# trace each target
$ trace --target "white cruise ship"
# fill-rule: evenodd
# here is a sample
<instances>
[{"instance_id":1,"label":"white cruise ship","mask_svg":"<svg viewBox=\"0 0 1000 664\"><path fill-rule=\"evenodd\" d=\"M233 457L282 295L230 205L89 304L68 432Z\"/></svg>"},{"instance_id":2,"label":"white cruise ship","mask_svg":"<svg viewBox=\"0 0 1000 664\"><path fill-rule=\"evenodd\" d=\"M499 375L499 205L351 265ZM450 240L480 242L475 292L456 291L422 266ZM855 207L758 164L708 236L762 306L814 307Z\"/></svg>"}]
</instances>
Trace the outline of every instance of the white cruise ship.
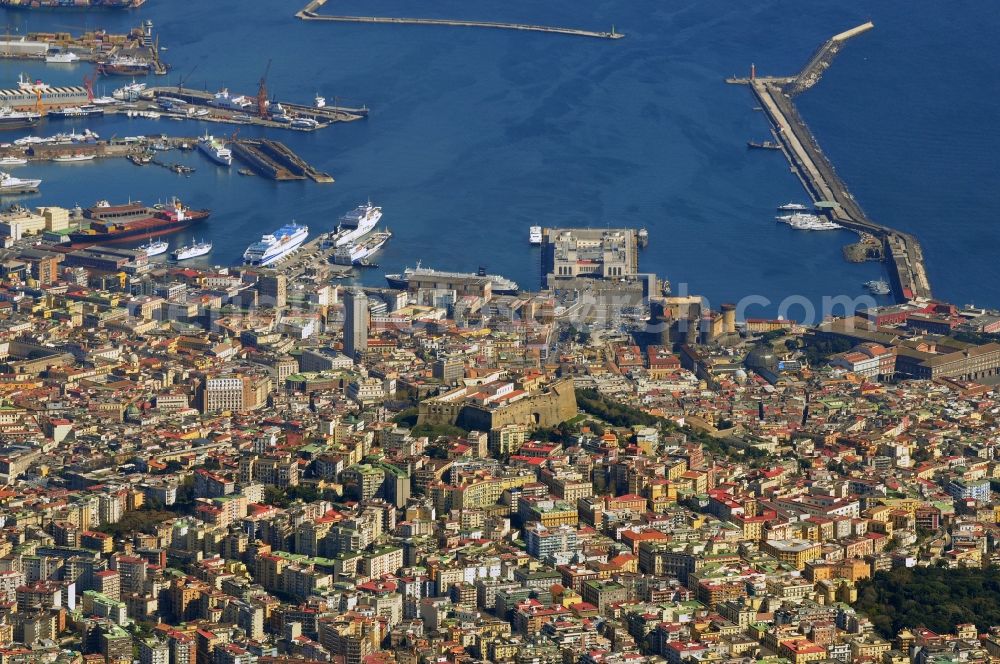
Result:
<instances>
[{"instance_id":1,"label":"white cruise ship","mask_svg":"<svg viewBox=\"0 0 1000 664\"><path fill-rule=\"evenodd\" d=\"M340 218L339 224L335 232L327 241L327 246L332 245L338 247L359 240L373 230L382 217L382 208L374 205L369 200L366 204L362 204Z\"/></svg>"},{"instance_id":2,"label":"white cruise ship","mask_svg":"<svg viewBox=\"0 0 1000 664\"><path fill-rule=\"evenodd\" d=\"M225 147L223 140L214 137L206 132L205 136L199 139L198 146L201 151L213 161L221 165L228 166L232 166L232 154L230 149Z\"/></svg>"},{"instance_id":3,"label":"white cruise ship","mask_svg":"<svg viewBox=\"0 0 1000 664\"><path fill-rule=\"evenodd\" d=\"M197 241L190 245L181 247L170 254L175 261L181 261L202 256L207 254L212 250L213 246L212 242L201 241Z\"/></svg>"},{"instance_id":4,"label":"white cruise ship","mask_svg":"<svg viewBox=\"0 0 1000 664\"><path fill-rule=\"evenodd\" d=\"M308 226L299 225L294 222L281 227L273 233L265 235L257 242L250 245L244 253L244 264L255 266L265 266L281 260L299 248L308 236Z\"/></svg>"}]
</instances>

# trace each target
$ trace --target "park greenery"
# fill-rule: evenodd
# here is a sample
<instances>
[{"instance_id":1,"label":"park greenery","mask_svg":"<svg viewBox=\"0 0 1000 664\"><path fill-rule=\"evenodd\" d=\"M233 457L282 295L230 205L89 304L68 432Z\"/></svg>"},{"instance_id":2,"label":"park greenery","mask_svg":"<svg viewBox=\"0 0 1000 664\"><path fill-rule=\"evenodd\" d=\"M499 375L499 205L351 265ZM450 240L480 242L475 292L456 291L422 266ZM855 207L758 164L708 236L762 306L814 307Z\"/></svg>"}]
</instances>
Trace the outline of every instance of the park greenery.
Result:
<instances>
[{"instance_id":1,"label":"park greenery","mask_svg":"<svg viewBox=\"0 0 1000 664\"><path fill-rule=\"evenodd\" d=\"M948 569L940 567L899 568L886 572L878 572L873 578L860 582L855 609L868 616L876 630L885 637L895 636L902 628L910 629L922 626L940 634L953 633L956 624L973 623L979 627L1000 624L1000 568L990 567L983 569Z\"/></svg>"}]
</instances>

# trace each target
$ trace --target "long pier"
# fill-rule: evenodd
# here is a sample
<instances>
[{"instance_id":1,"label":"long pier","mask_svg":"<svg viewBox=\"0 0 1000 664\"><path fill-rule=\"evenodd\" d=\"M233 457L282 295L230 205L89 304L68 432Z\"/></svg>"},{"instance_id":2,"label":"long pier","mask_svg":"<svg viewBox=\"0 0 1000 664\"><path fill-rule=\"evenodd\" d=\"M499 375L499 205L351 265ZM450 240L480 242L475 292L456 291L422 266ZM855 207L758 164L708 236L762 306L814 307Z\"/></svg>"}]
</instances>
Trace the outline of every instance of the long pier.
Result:
<instances>
[{"instance_id":1,"label":"long pier","mask_svg":"<svg viewBox=\"0 0 1000 664\"><path fill-rule=\"evenodd\" d=\"M604 39L619 39L626 36L612 28L610 32L594 31L572 28L515 23L443 19L332 15L319 14L315 11L325 4L326 0L313 0L295 15L302 20L350 23L393 24L402 25L421 25L484 28L538 32Z\"/></svg>"},{"instance_id":2,"label":"long pier","mask_svg":"<svg viewBox=\"0 0 1000 664\"><path fill-rule=\"evenodd\" d=\"M831 219L846 228L875 237L883 243L883 255L890 268L890 275L896 299L904 302L919 297L930 298L932 294L924 263L922 248L914 236L877 223L870 220L837 174L792 102L792 96L813 86L847 40L875 27L869 22L832 37L812 56L806 66L795 77L758 77L752 73L749 78L730 78L726 82L748 85L761 109L767 116L783 152L814 203L826 203Z\"/></svg>"}]
</instances>

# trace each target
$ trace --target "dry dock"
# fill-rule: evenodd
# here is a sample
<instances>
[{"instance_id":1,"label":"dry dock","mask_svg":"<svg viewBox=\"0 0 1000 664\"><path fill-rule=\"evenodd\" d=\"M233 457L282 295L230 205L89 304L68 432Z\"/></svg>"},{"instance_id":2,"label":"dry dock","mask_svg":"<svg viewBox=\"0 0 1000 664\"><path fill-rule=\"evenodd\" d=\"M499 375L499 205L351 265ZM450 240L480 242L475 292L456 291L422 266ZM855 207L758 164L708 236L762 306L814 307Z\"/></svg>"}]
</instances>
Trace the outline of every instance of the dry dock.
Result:
<instances>
[{"instance_id":1,"label":"dry dock","mask_svg":"<svg viewBox=\"0 0 1000 664\"><path fill-rule=\"evenodd\" d=\"M625 35L616 31L613 26L610 32L594 31L572 28L515 23L442 19L362 16L333 15L317 14L316 10L325 4L326 0L313 0L295 15L303 20L355 23L370 23L408 25L421 25L484 28L538 32L604 39L620 39Z\"/></svg>"},{"instance_id":2,"label":"dry dock","mask_svg":"<svg viewBox=\"0 0 1000 664\"><path fill-rule=\"evenodd\" d=\"M282 143L268 139L256 140L239 139L231 142L231 147L235 156L246 163L258 174L277 181L310 179L320 183L331 183L335 181L329 174L318 171L299 157Z\"/></svg>"},{"instance_id":3,"label":"dry dock","mask_svg":"<svg viewBox=\"0 0 1000 664\"><path fill-rule=\"evenodd\" d=\"M792 102L792 96L809 88L817 82L833 57L848 39L871 29L870 22L834 36L821 47L796 77L756 77L726 79L731 83L748 85L760 107L769 119L783 152L814 203L831 203L828 213L832 220L847 228L878 238L883 243L883 255L888 264L895 297L901 301L932 296L921 247L912 235L881 225L870 220L839 177Z\"/></svg>"}]
</instances>

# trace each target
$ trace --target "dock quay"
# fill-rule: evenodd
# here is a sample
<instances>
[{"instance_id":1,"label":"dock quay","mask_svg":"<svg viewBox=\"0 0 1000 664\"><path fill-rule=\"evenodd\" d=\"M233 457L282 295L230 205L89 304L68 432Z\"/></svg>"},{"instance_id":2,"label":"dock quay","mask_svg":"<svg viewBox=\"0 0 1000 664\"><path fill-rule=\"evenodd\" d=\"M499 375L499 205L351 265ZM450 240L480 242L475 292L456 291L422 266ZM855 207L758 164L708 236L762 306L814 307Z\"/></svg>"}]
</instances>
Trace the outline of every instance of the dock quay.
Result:
<instances>
[{"instance_id":1,"label":"dock quay","mask_svg":"<svg viewBox=\"0 0 1000 664\"><path fill-rule=\"evenodd\" d=\"M216 98L213 93L189 88L164 86L148 88L141 93L140 99L149 102L157 102L163 97L182 101L192 106L210 109L211 113L193 119L241 124L250 124L264 127L310 131L310 129L302 129L261 117L257 114L243 113L214 106L210 103ZM366 118L368 114L368 108L351 108L339 106L330 106L316 107L279 101L275 105L279 104L285 109L299 116L318 121L321 127L337 122L350 122Z\"/></svg>"},{"instance_id":2,"label":"dock quay","mask_svg":"<svg viewBox=\"0 0 1000 664\"><path fill-rule=\"evenodd\" d=\"M73 55L76 63L96 63L105 62L117 56L132 57L149 64L150 72L160 75L166 74L170 67L159 58L159 50L152 35L152 24L148 22L122 34L112 34L102 30L93 30L77 35L67 32L30 32L24 36L0 35L0 59L43 60L52 51ZM53 63L59 67L74 63Z\"/></svg>"},{"instance_id":3,"label":"dock quay","mask_svg":"<svg viewBox=\"0 0 1000 664\"><path fill-rule=\"evenodd\" d=\"M727 78L728 83L747 85L771 124L773 132L792 168L814 203L822 205L831 220L866 237L874 238L882 244L882 257L887 262L896 300L906 301L919 297L931 298L932 294L926 271L922 249L914 236L870 220L837 174L792 102L792 96L810 88L817 82L832 58L850 38L868 31L874 26L869 22L834 36L819 49L796 77L757 77L753 67L749 78Z\"/></svg>"},{"instance_id":4,"label":"dock quay","mask_svg":"<svg viewBox=\"0 0 1000 664\"><path fill-rule=\"evenodd\" d=\"M625 37L623 33L617 32L613 25L610 32L594 31L572 28L515 23L445 19L388 17L335 15L319 14L315 12L325 4L327 0L313 0L295 15L301 20L355 23L439 26L482 28L539 32L584 37L616 40Z\"/></svg>"},{"instance_id":5,"label":"dock quay","mask_svg":"<svg viewBox=\"0 0 1000 664\"><path fill-rule=\"evenodd\" d=\"M279 181L310 179L320 183L331 183L335 180L328 174L318 171L299 157L282 143L267 139L237 139L230 143L234 156L244 162L259 175Z\"/></svg>"}]
</instances>

